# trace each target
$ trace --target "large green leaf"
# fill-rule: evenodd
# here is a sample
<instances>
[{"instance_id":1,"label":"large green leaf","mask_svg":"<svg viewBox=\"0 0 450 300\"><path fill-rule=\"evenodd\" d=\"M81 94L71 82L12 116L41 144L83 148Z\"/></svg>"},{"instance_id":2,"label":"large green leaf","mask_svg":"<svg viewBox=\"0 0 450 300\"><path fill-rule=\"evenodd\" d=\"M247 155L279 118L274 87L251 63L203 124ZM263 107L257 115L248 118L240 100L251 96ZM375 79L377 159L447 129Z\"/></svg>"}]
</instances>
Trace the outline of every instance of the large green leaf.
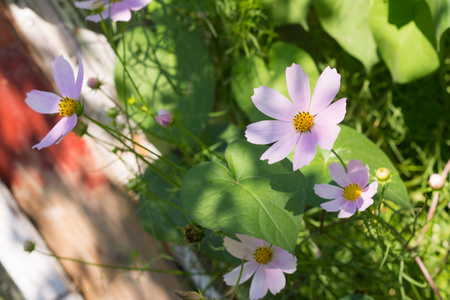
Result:
<instances>
[{"instance_id":1,"label":"large green leaf","mask_svg":"<svg viewBox=\"0 0 450 300\"><path fill-rule=\"evenodd\" d=\"M292 164L287 160L271 165L259 159L266 147L254 145L242 140L237 140L228 147L225 154L229 167L215 162L204 162L194 167L187 172L182 182L181 189L181 198L185 208L192 220L209 229L220 229L229 233L237 233L249 235L258 238L285 249L293 253L301 223L304 204L304 197L305 177L299 172L292 172Z\"/></svg>"},{"instance_id":2,"label":"large green leaf","mask_svg":"<svg viewBox=\"0 0 450 300\"><path fill-rule=\"evenodd\" d=\"M425 76L435 71L439 66L439 58L436 51L436 41L433 21L429 7L424 0L401 0L391 1L375 0L370 15L370 26L374 37L381 55L387 66L392 76L394 82L401 83L407 83Z\"/></svg>"},{"instance_id":3,"label":"large green leaf","mask_svg":"<svg viewBox=\"0 0 450 300\"><path fill-rule=\"evenodd\" d=\"M276 90L289 98L286 82L285 75L286 68L295 63L301 66L308 76L312 91L319 76L315 63L309 54L303 50L291 44L280 42L276 42L269 51L268 67L260 57L255 56L243 58L234 63L232 73L232 90L240 107L252 121L258 121L268 118L258 110L254 105L251 99L254 89L262 85Z\"/></svg>"},{"instance_id":4,"label":"large green leaf","mask_svg":"<svg viewBox=\"0 0 450 300\"><path fill-rule=\"evenodd\" d=\"M317 0L312 2L320 22L325 31L336 40L343 49L363 63L365 69L369 73L374 65L379 61L376 44L371 32L369 22L369 15L373 0Z\"/></svg>"},{"instance_id":5,"label":"large green leaf","mask_svg":"<svg viewBox=\"0 0 450 300\"><path fill-rule=\"evenodd\" d=\"M155 29L138 27L126 33L124 39L119 43L118 48L121 56L125 53L125 60L127 69L131 76L150 111L156 115L160 109L167 109L175 115L176 120L195 135L199 134L208 121L208 115L212 108L214 100L214 78L208 50L200 33L190 28L184 19L164 10L173 11L162 7L155 15L158 24ZM158 132L162 130L156 123L154 119L141 102L128 77L125 72L122 65L119 61L116 65L115 80L119 96L125 101L131 96L138 100L137 104L129 106L132 117L141 127L149 131ZM176 128L173 133L178 140L183 136Z\"/></svg>"},{"instance_id":6,"label":"large green leaf","mask_svg":"<svg viewBox=\"0 0 450 300\"><path fill-rule=\"evenodd\" d=\"M294 24L298 23L306 30L308 30L307 17L311 0L262 0L262 4L267 11L271 20L273 20L273 24L275 25Z\"/></svg>"},{"instance_id":7,"label":"large green leaf","mask_svg":"<svg viewBox=\"0 0 450 300\"><path fill-rule=\"evenodd\" d=\"M394 183L390 183L388 189L384 194L385 199L392 201L400 206L409 208L411 205L407 190L395 167L383 151L376 145L366 137L350 127L344 125L340 125L341 131L335 143L333 148L344 161L347 164L349 160L354 159L362 161L364 165L369 164L371 178L375 176L375 171L377 168L384 167L388 168L394 176L393 179ZM313 206L318 206L326 200L320 198L314 193L313 188L315 184L328 183L333 180L329 174L329 165L334 162L340 163L336 156L330 151L321 150L318 146L318 151L315 158L309 165L302 168L301 170L307 180L308 185L307 190L307 199L306 204ZM292 155L288 158L292 159Z\"/></svg>"}]
</instances>

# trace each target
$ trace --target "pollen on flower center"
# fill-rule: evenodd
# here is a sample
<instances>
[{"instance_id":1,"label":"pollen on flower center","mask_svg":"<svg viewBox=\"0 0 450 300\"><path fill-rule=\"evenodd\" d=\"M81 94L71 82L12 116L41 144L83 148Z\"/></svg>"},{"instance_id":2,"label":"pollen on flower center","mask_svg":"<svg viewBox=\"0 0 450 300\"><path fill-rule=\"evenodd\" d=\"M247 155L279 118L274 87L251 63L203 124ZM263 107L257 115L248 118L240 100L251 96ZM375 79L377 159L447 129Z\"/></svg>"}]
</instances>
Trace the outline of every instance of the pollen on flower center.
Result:
<instances>
[{"instance_id":1,"label":"pollen on flower center","mask_svg":"<svg viewBox=\"0 0 450 300\"><path fill-rule=\"evenodd\" d=\"M300 112L294 116L293 120L293 124L296 130L302 132L304 132L310 130L314 123L313 122L313 116L310 115L309 112Z\"/></svg>"},{"instance_id":2,"label":"pollen on flower center","mask_svg":"<svg viewBox=\"0 0 450 300\"><path fill-rule=\"evenodd\" d=\"M264 264L268 263L271 259L272 255L272 253L269 247L257 247L255 251L253 255L253 256L255 260L258 264Z\"/></svg>"},{"instance_id":3,"label":"pollen on flower center","mask_svg":"<svg viewBox=\"0 0 450 300\"><path fill-rule=\"evenodd\" d=\"M65 97L61 99L59 104L58 104L60 108L59 110L59 114L62 116L70 116L76 112L77 106L77 102L71 98L67 97Z\"/></svg>"},{"instance_id":4,"label":"pollen on flower center","mask_svg":"<svg viewBox=\"0 0 450 300\"><path fill-rule=\"evenodd\" d=\"M344 197L349 201L354 201L359 197L361 196L361 189L358 184L353 183L345 187L343 191L343 197Z\"/></svg>"}]
</instances>

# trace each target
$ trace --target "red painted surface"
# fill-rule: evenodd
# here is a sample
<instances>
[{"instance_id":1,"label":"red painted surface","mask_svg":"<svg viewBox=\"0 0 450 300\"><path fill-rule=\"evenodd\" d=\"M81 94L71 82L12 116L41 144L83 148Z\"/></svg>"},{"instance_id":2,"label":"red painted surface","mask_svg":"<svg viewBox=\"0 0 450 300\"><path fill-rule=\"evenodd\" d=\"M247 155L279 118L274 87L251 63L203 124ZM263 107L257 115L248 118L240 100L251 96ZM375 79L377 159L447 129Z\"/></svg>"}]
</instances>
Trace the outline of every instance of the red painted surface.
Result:
<instances>
[{"instance_id":1,"label":"red painted surface","mask_svg":"<svg viewBox=\"0 0 450 300\"><path fill-rule=\"evenodd\" d=\"M73 180L85 183L87 187L94 187L107 182L106 177L99 172L93 172L95 165L91 163L93 159L87 146L83 140L72 133L65 137L61 143L40 150L32 149L33 145L37 144L59 120L60 116L50 116L37 113L28 107L25 102L26 93L34 89L58 93L53 84L41 71L31 56L30 51L20 38L6 13L6 8L0 4L0 116L0 179L9 186L15 181L20 181L15 172L19 165L29 167L43 172L52 170L68 176Z\"/></svg>"}]
</instances>

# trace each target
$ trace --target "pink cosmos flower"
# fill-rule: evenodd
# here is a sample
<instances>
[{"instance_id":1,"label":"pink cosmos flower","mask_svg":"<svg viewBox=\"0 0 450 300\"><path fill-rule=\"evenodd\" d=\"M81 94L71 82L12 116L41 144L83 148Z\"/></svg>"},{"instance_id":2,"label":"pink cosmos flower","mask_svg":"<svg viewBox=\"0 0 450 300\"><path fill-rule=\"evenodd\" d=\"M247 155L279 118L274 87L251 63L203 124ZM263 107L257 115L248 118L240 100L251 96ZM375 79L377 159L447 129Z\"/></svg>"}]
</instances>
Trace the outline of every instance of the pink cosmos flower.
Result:
<instances>
[{"instance_id":1,"label":"pink cosmos flower","mask_svg":"<svg viewBox=\"0 0 450 300\"><path fill-rule=\"evenodd\" d=\"M245 282L255 273L250 289L250 300L263 298L269 289L272 294L276 294L285 287L286 281L285 277L283 273L291 274L296 271L297 258L284 249L271 245L263 240L240 234L235 234L241 242L225 237L224 240L224 245L228 252L239 259L248 260L244 263L241 277L239 283ZM234 286L237 284L241 270L241 265L223 276L225 283L230 286Z\"/></svg>"},{"instance_id":2,"label":"pink cosmos flower","mask_svg":"<svg viewBox=\"0 0 450 300\"><path fill-rule=\"evenodd\" d=\"M362 162L357 160L350 160L348 164L348 172L346 173L343 167L337 163L330 164L329 168L331 176L336 183L343 188L327 184L316 184L314 188L316 195L325 199L334 199L333 201L329 201L321 204L321 206L325 211L333 212L340 211L337 218L346 218L352 216L357 210L362 211L374 203L372 197L376 194L378 186L378 182L376 181L368 185L369 179L369 168L367 164L364 168Z\"/></svg>"},{"instance_id":3,"label":"pink cosmos flower","mask_svg":"<svg viewBox=\"0 0 450 300\"><path fill-rule=\"evenodd\" d=\"M79 67L76 82L73 71L69 63L62 56L56 57L51 64L53 71L53 75L57 86L62 96L49 92L34 90L28 93L25 101L30 108L39 113L46 114L51 114L58 113L63 117L44 138L41 142L31 147L40 150L55 143L57 144L74 128L77 123L77 116L76 111L79 104L78 99L80 95L83 81L83 67L80 52L79 55Z\"/></svg>"},{"instance_id":4,"label":"pink cosmos flower","mask_svg":"<svg viewBox=\"0 0 450 300\"><path fill-rule=\"evenodd\" d=\"M160 125L166 128L171 124L173 119L172 115L169 110L160 109L158 114L155 118L156 122Z\"/></svg>"},{"instance_id":5,"label":"pink cosmos flower","mask_svg":"<svg viewBox=\"0 0 450 300\"><path fill-rule=\"evenodd\" d=\"M115 22L119 21L123 21L128 22L131 18L131 11L136 11L141 9L149 4L153 0L91 0L87 1L78 1L73 4L78 8L91 10L98 13L93 15L86 17L86 20L96 22L110 18Z\"/></svg>"},{"instance_id":6,"label":"pink cosmos flower","mask_svg":"<svg viewBox=\"0 0 450 300\"><path fill-rule=\"evenodd\" d=\"M293 167L294 171L310 163L316 155L316 144L325 150L331 150L340 130L338 124L343 120L346 112L346 98L341 99L330 105L340 88L340 76L335 69L326 68L319 77L311 99L309 79L301 66L294 64L286 69L286 78L288 91L292 102L278 92L270 88L263 86L255 89L251 100L259 110L275 120L267 120L254 123L248 126L245 135L249 142L255 144L266 144L275 143L261 156L261 160L268 159L269 165L285 158L295 148Z\"/></svg>"}]
</instances>

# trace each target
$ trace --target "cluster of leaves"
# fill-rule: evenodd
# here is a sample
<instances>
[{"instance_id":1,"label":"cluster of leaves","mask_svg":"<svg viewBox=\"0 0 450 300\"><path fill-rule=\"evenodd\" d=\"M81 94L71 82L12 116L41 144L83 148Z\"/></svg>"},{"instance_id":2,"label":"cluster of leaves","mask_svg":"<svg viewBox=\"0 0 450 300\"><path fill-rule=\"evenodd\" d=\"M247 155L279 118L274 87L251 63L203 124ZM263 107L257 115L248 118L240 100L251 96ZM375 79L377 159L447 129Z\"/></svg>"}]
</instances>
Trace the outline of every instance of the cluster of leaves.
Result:
<instances>
[{"instance_id":1,"label":"cluster of leaves","mask_svg":"<svg viewBox=\"0 0 450 300\"><path fill-rule=\"evenodd\" d=\"M347 0L260 0L173 0L152 2L149 13L122 36L118 48L127 68L118 62L116 69L116 84L129 115L156 145L164 149L171 143L184 150L164 157L180 167L176 170L158 160L154 165L175 180L175 184L168 183L150 169L145 172L141 186L139 211L143 226L158 239L179 244L183 239L181 228L193 221L209 229L199 250L219 261L218 268L231 260L221 247L222 237L215 229L229 233L241 233L260 238L296 254L299 258L299 271L291 276L284 294L277 296L285 299L303 296L334 299L351 294L368 294L376 298L396 299L400 295L426 299L432 294L406 246L426 220L416 214L425 203L426 181L431 173L442 170L445 161L450 155L450 128L445 111L449 112L449 53L450 9L438 0L417 1ZM379 225L376 217L359 216L348 222L338 223L332 215L325 218L322 232L317 208L323 200L313 194L313 184L329 182L328 165L338 160L329 152L319 151L313 162L294 174L289 159L273 165L258 160L265 147L252 145L240 139L245 125L264 118L251 101L253 89L261 85L271 87L286 95L285 68L294 62L303 66L313 88L321 70L327 66L336 67L342 76L342 87L339 96L348 98L348 111L344 125L334 148L345 160L358 159L370 166L372 176L377 167L388 167L395 175L384 197L390 201L382 212L385 226ZM439 225L439 244L427 243L420 253L431 254L425 262L436 268L437 284L444 289L450 277L449 267L438 266L448 257L449 246L442 242L449 238L445 205L450 199L444 191L435 221ZM175 139L169 140L151 116L161 108L175 112L175 126L167 129ZM131 96L138 100L129 105L127 101ZM399 242L393 227L404 240ZM409 194L402 178L409 187Z\"/></svg>"}]
</instances>

